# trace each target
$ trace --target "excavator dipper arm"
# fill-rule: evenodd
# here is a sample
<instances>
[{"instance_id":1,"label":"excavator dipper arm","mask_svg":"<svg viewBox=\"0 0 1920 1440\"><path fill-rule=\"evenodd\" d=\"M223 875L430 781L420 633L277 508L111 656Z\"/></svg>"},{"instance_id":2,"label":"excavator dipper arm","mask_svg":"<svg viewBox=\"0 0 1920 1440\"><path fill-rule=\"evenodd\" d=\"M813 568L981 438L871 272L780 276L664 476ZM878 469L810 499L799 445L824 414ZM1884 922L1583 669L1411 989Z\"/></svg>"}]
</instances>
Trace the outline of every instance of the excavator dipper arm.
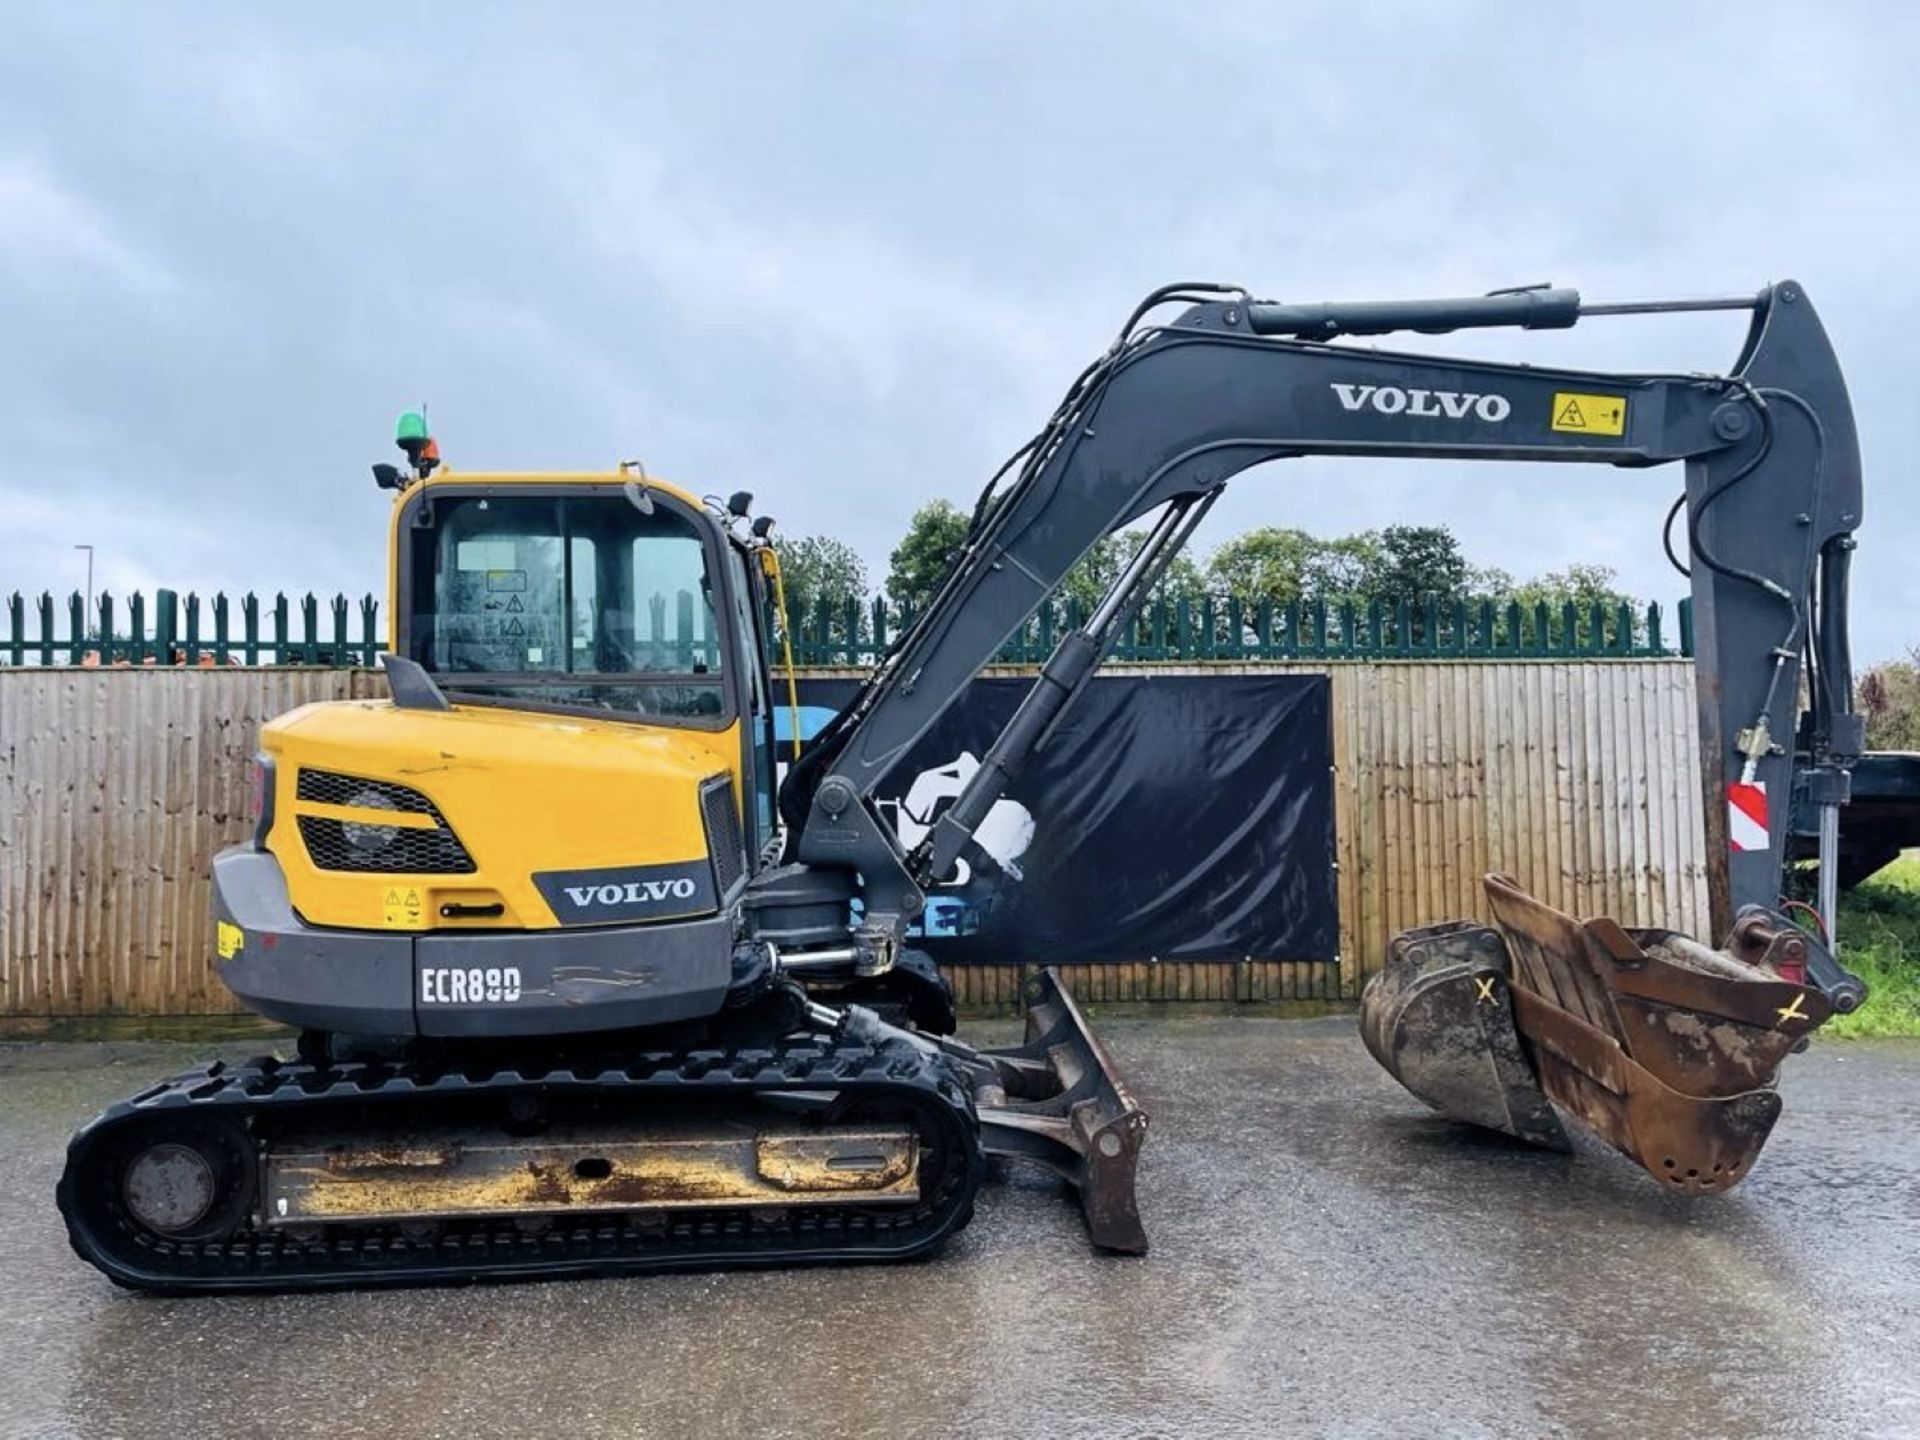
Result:
<instances>
[{"instance_id":1,"label":"excavator dipper arm","mask_svg":"<svg viewBox=\"0 0 1920 1440\"><path fill-rule=\"evenodd\" d=\"M923 885L948 873L965 840L1076 695L1211 498L1241 470L1305 454L1574 462L1635 468L1685 462L1685 543L1691 562L1699 699L1715 921L1723 929L1738 906L1777 903L1799 737L1810 799L1830 809L1846 800L1848 767L1861 747L1861 721L1851 713L1846 627L1847 566L1861 509L1860 467L1847 391L1819 319L1797 283L1779 282L1748 298L1583 306L1576 291L1534 289L1449 300L1280 306L1222 287L1174 287L1151 296L1113 347L1079 378L1003 493L983 496L967 546L935 600L791 774L781 800L790 828L789 858L807 866L858 872L866 912L860 941L870 969L884 969L901 930L923 907ZM1162 512L1135 559L1085 626L1064 638L967 788L916 852L905 854L871 800L884 777L1095 541L1158 509ZM1737 307L1752 311L1747 341L1729 375L1610 374L1409 354L1325 343L1330 337L1493 327L1568 328L1587 315ZM1195 301L1172 323L1136 328L1154 304ZM1812 697L1804 728L1797 723L1803 668Z\"/></svg>"},{"instance_id":2,"label":"excavator dipper arm","mask_svg":"<svg viewBox=\"0 0 1920 1440\"><path fill-rule=\"evenodd\" d=\"M1775 911L1796 777L1832 836L1861 740L1846 642L1847 571L1861 509L1860 470L1847 391L1823 329L1799 285L1783 281L1749 298L1584 306L1576 291L1533 289L1448 300L1281 306L1224 287L1176 286L1148 297L1113 346L1078 378L1002 492L982 495L962 554L932 604L791 772L781 796L790 845L780 884L822 882L863 900L853 953L864 973L887 971L930 883L949 877L967 840L1053 729L1228 479L1250 468L1305 455L1564 462L1640 468L1683 462L1686 547L1693 594L1711 909L1723 933L1740 911L1729 958L1665 930L1633 938L1608 919L1581 925L1542 906L1508 878L1489 877L1489 908L1503 932L1458 923L1407 934L1362 1002L1362 1028L1373 1051L1407 1087L1449 1113L1544 1143L1561 1143L1555 1104L1688 1194L1720 1189L1746 1173L1778 1111L1771 1070L1810 1027L1863 998L1859 982ZM1146 1121L1051 973L1041 978L1045 1036L1023 1055L979 1055L971 1070L988 1152L1045 1159L1076 1185L1101 1243L1141 1249L1131 1175ZM1104 536L1157 511L1142 544L1085 625L1064 637L967 785L921 843L905 851L874 807L875 789L1082 555ZM1612 374L1387 352L1326 343L1341 336L1501 327L1568 328L1589 316L1737 307L1752 312L1748 338L1730 374ZM1052 1056L1046 1117L1012 1111L1007 1101L1041 1053ZM1178 301L1188 306L1171 324L1140 326L1151 310Z\"/></svg>"}]
</instances>

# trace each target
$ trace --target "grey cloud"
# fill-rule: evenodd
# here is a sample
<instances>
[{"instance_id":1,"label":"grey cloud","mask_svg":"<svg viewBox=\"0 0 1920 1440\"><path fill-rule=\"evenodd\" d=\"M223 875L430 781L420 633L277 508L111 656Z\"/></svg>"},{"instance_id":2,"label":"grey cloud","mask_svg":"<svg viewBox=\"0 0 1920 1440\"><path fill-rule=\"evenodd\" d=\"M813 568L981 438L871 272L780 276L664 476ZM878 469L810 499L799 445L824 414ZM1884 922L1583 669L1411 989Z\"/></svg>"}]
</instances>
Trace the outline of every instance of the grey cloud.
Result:
<instances>
[{"instance_id":1,"label":"grey cloud","mask_svg":"<svg viewBox=\"0 0 1920 1440\"><path fill-rule=\"evenodd\" d=\"M1859 568L1858 651L1884 657L1919 639L1920 573L1902 563L1920 523L1902 497L1919 427L1907 374L1916 292L1902 267L1920 239L1919 108L1910 74L1920 15L1901 5L1693 7L1623 3L1589 24L1554 6L1214 5L567 7L15 7L0 82L0 589L72 588L77 540L97 542L106 585L378 589L384 505L365 477L394 411L426 399L453 461L487 467L604 466L629 455L700 489L753 488L789 527L841 533L878 564L918 502L970 496L1143 290L1170 277L1230 278L1287 298L1446 293L1547 278L1609 296L1739 290L1795 273L1821 305L1854 383L1871 488ZM1268 521L1331 531L1408 519L1452 523L1477 559L1521 573L1597 557L1646 595L1676 597L1655 530L1678 476L1564 469L1327 463L1285 465L1245 477L1214 515L1213 536ZM1740 337L1726 316L1492 339L1481 352L1602 367L1724 368Z\"/></svg>"}]
</instances>

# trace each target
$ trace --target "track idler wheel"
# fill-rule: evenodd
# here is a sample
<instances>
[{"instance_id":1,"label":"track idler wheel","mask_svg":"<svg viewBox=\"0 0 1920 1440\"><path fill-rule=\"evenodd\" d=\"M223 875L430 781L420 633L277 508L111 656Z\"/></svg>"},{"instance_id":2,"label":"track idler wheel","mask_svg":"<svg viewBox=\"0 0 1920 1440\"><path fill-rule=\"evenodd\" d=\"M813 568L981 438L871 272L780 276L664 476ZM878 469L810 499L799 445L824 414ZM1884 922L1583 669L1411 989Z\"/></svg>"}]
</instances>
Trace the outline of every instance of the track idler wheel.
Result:
<instances>
[{"instance_id":1,"label":"track idler wheel","mask_svg":"<svg viewBox=\"0 0 1920 1440\"><path fill-rule=\"evenodd\" d=\"M148 1128L114 1157L112 1193L117 1210L135 1227L162 1241L194 1242L221 1239L243 1226L253 1202L256 1169L250 1141L237 1125L196 1117Z\"/></svg>"}]
</instances>

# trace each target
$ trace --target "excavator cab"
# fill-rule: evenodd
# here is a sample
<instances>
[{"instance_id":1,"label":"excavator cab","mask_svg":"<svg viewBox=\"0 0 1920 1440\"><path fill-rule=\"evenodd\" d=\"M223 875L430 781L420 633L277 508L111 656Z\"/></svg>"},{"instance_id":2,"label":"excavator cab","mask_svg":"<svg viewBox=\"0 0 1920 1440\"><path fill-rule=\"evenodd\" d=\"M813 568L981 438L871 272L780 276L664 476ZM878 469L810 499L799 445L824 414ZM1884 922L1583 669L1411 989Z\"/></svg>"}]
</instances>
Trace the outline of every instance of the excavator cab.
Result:
<instances>
[{"instance_id":1,"label":"excavator cab","mask_svg":"<svg viewBox=\"0 0 1920 1440\"><path fill-rule=\"evenodd\" d=\"M667 486L626 477L466 477L446 474L401 503L394 518L395 651L419 664L449 697L463 703L618 720L649 727L722 734L738 727L736 784L751 851L772 836L775 774L765 575L754 550L714 510Z\"/></svg>"}]
</instances>

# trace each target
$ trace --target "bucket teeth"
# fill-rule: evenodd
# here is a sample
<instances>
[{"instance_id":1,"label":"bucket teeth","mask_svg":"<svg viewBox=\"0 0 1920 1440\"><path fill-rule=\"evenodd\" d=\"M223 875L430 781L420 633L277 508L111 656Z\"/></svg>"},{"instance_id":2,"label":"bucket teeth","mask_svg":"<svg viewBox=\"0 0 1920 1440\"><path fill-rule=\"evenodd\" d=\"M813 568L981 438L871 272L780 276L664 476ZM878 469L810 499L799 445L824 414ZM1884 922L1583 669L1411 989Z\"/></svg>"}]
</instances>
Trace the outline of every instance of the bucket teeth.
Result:
<instances>
[{"instance_id":1,"label":"bucket teeth","mask_svg":"<svg viewBox=\"0 0 1920 1440\"><path fill-rule=\"evenodd\" d=\"M1751 959L1755 946L1744 943L1738 956L1710 949L1672 931L1625 930L1610 918L1580 922L1532 898L1507 876L1490 875L1484 883L1497 929L1464 921L1405 932L1392 942L1386 967L1369 983L1360 1007L1362 1036L1374 1057L1409 1090L1445 1114L1552 1148L1568 1148L1556 1108L1635 1160L1668 1187L1689 1195L1725 1190L1748 1173L1781 1110L1773 1085L1779 1063L1833 1012L1826 995Z\"/></svg>"}]
</instances>

